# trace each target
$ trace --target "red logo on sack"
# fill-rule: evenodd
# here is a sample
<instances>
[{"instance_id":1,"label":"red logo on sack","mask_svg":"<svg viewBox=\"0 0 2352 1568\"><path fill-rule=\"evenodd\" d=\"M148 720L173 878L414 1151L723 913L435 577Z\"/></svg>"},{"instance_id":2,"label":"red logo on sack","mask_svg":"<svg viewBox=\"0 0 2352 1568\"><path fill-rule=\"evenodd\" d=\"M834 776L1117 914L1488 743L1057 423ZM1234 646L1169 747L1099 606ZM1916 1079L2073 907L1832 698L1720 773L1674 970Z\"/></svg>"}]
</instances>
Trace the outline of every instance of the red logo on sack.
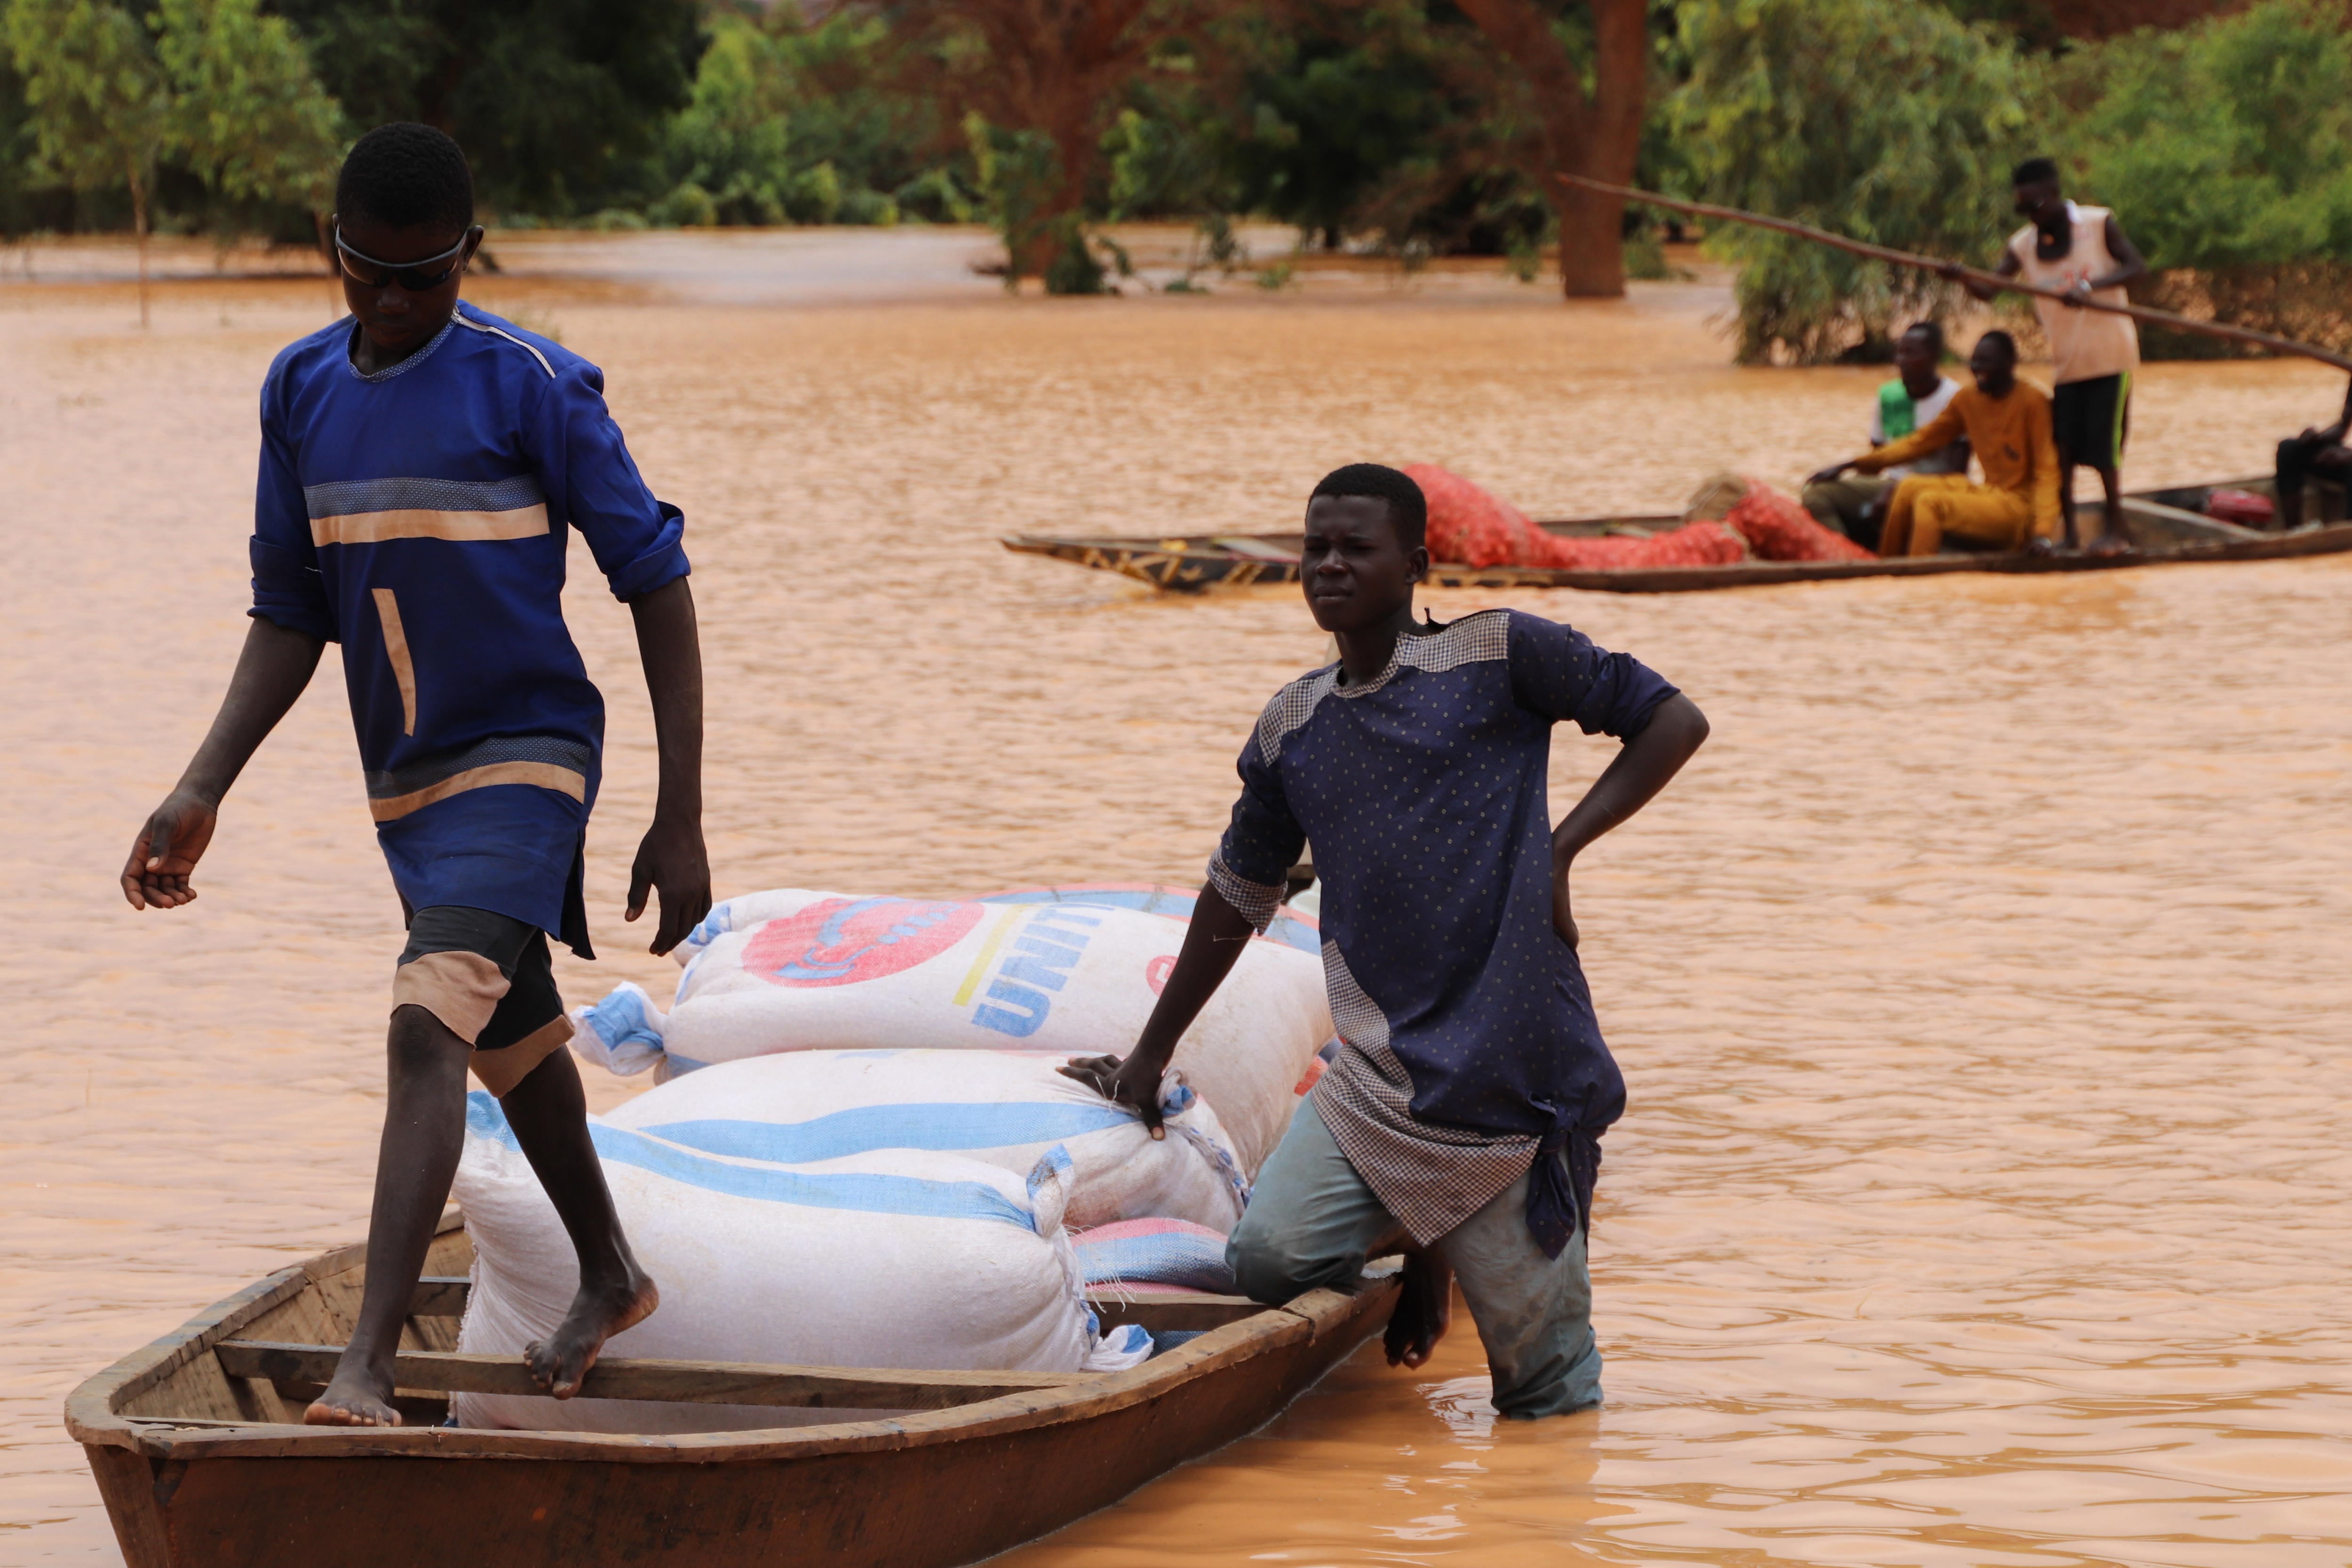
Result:
<instances>
[{"instance_id":1,"label":"red logo on sack","mask_svg":"<svg viewBox=\"0 0 2352 1568\"><path fill-rule=\"evenodd\" d=\"M877 898L861 900L835 899L819 901L793 915L768 921L753 932L743 952L744 969L782 987L844 985L882 978L913 968L950 948L975 927L984 912L982 904Z\"/></svg>"}]
</instances>

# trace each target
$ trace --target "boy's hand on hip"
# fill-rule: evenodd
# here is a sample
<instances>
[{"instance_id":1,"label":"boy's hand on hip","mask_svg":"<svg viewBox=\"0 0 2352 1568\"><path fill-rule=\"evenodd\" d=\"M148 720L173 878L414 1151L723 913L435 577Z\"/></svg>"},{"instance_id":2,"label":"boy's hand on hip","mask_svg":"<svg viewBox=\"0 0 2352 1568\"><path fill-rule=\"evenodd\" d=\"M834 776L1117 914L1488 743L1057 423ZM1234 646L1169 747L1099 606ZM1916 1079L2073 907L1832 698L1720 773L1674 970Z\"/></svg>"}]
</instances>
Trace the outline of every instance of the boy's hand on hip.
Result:
<instances>
[{"instance_id":1,"label":"boy's hand on hip","mask_svg":"<svg viewBox=\"0 0 2352 1568\"><path fill-rule=\"evenodd\" d=\"M1570 884L1570 861L1557 861L1554 866L1553 879L1552 919L1556 931L1572 951L1580 947L1580 931L1572 914Z\"/></svg>"},{"instance_id":2,"label":"boy's hand on hip","mask_svg":"<svg viewBox=\"0 0 2352 1568\"><path fill-rule=\"evenodd\" d=\"M648 952L657 955L668 953L692 931L711 908L709 868L699 824L666 821L658 816L640 844L632 869L625 919L635 922L645 910L649 891L658 891L660 921Z\"/></svg>"},{"instance_id":3,"label":"boy's hand on hip","mask_svg":"<svg viewBox=\"0 0 2352 1568\"><path fill-rule=\"evenodd\" d=\"M134 910L176 908L193 901L198 896L190 884L191 874L209 843L217 821L215 806L188 790L175 790L150 816L134 843L119 881L128 901Z\"/></svg>"},{"instance_id":4,"label":"boy's hand on hip","mask_svg":"<svg viewBox=\"0 0 2352 1568\"><path fill-rule=\"evenodd\" d=\"M1109 1055L1072 1058L1057 1069L1063 1075L1088 1087L1115 1103L1137 1111L1152 1140L1165 1139L1160 1088L1164 1069L1153 1069L1139 1050L1123 1058Z\"/></svg>"}]
</instances>

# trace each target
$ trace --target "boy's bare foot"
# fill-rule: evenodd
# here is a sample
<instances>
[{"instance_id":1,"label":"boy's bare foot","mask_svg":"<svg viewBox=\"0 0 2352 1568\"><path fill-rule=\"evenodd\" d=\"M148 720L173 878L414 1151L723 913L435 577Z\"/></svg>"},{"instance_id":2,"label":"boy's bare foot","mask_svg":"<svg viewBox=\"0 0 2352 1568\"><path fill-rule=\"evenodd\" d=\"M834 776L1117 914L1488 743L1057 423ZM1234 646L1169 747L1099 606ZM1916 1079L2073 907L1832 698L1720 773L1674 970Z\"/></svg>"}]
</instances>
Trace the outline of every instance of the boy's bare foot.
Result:
<instances>
[{"instance_id":1,"label":"boy's bare foot","mask_svg":"<svg viewBox=\"0 0 2352 1568\"><path fill-rule=\"evenodd\" d=\"M308 1425L377 1427L395 1427L403 1425L401 1415L389 1404L389 1389L373 1388L363 1371L341 1364L323 1394L308 1406L303 1420Z\"/></svg>"},{"instance_id":2,"label":"boy's bare foot","mask_svg":"<svg viewBox=\"0 0 2352 1568\"><path fill-rule=\"evenodd\" d=\"M527 1344L523 1356L534 1381L555 1398L567 1399L576 1395L606 1340L651 1316L659 1304L658 1289L650 1277L633 1268L625 1278L610 1284L583 1283L562 1325L548 1338Z\"/></svg>"},{"instance_id":3,"label":"boy's bare foot","mask_svg":"<svg viewBox=\"0 0 2352 1568\"><path fill-rule=\"evenodd\" d=\"M1453 1271L1441 1258L1428 1253L1408 1253L1403 1269L1401 1294L1386 1330L1383 1343L1389 1364L1418 1369L1428 1361L1450 1325Z\"/></svg>"}]
</instances>

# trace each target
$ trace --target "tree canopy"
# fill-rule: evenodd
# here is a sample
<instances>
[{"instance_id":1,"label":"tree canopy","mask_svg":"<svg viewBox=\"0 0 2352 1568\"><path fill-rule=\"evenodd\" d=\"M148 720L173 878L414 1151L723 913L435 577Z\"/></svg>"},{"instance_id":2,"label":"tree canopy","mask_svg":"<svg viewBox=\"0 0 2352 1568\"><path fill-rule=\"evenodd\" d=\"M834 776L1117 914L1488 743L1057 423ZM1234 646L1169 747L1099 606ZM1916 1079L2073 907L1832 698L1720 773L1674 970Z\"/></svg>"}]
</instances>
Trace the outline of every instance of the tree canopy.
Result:
<instances>
[{"instance_id":1,"label":"tree canopy","mask_svg":"<svg viewBox=\"0 0 2352 1568\"><path fill-rule=\"evenodd\" d=\"M2147 291L2184 310L2352 342L2352 21L2337 0L2265 0L2223 14L2215 0L849 0L808 15L782 0L0 0L0 233L69 225L307 233L343 145L371 124L408 118L446 128L468 149L486 213L501 222L620 226L989 220L1007 242L1010 278L1041 274L1056 291L1096 290L1122 258L1099 226L1149 216L1199 224L1209 256L1235 266L1234 224L1255 216L1297 224L1304 241L1415 261L1441 252L1494 255L1530 280L1549 252L1568 294L1618 292L1627 268L1662 275L1656 217L1553 181L1560 169L1780 214L1905 248L1987 261L2011 222L2006 171L2022 154L2059 156L2073 191L2116 205L2159 272ZM1935 281L1754 230L1717 230L1709 243L1739 268L1740 357L1796 363L1883 351L1889 330L1956 303Z\"/></svg>"}]
</instances>

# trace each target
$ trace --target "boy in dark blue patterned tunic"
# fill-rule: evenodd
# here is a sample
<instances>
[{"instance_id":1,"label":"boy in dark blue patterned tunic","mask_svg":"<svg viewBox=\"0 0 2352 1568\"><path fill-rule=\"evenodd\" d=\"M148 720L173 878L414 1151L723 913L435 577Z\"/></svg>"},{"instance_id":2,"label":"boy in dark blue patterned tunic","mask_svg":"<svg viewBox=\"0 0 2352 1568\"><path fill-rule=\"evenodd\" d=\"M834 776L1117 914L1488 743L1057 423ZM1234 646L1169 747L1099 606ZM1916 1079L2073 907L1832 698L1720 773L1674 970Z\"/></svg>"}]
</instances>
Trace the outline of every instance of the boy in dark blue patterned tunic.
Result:
<instances>
[{"instance_id":1,"label":"boy in dark blue patterned tunic","mask_svg":"<svg viewBox=\"0 0 2352 1568\"><path fill-rule=\"evenodd\" d=\"M1267 705L1238 763L1243 787L1175 968L1133 1053L1077 1060L1066 1070L1156 1122L1160 1081L1176 1042L1282 898L1286 870L1310 839L1320 878L1326 976L1343 1047L1265 1167L1228 1250L1243 1290L1266 1303L1353 1279L1369 1255L1402 1245L1409 1253L1407 1289L1386 1335L1391 1363L1420 1366L1445 1330L1452 1279L1458 1276L1487 1352L1498 1411L1528 1418L1587 1407L1601 1398L1584 1241L1601 1133L1623 1110L1624 1083L1599 1033L1577 953L1567 874L1579 850L1647 803L1706 737L1706 719L1675 688L1628 656L1601 650L1571 628L1517 611L1485 611L1444 626L1412 622L1412 587L1427 574L1423 494L1396 469L1356 464L1318 484L1307 512L1301 579L1318 623L1338 637L1340 662L1292 682ZM1564 720L1626 744L1556 831L1549 823L1545 785L1552 725Z\"/></svg>"}]
</instances>

